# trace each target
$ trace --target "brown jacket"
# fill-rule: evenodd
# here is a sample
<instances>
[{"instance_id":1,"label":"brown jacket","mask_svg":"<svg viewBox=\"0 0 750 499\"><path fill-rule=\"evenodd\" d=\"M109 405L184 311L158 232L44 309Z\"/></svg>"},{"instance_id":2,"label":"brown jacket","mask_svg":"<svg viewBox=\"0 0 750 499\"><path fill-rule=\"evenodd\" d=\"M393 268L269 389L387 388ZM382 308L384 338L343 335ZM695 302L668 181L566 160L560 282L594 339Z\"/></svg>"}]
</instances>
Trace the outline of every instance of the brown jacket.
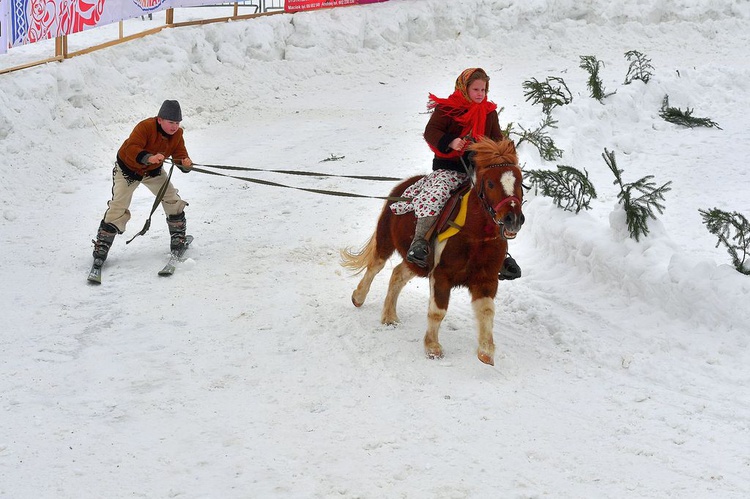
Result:
<instances>
[{"instance_id":1,"label":"brown jacket","mask_svg":"<svg viewBox=\"0 0 750 499\"><path fill-rule=\"evenodd\" d=\"M171 136L165 133L158 124L156 116L139 122L135 127L128 138L124 141L117 154L118 163L141 177L162 167L162 163L152 164L145 163L149 155L161 153L167 158L171 157L176 163L180 164L182 159L189 157L188 153L185 147L182 128L180 128Z\"/></svg>"},{"instance_id":2,"label":"brown jacket","mask_svg":"<svg viewBox=\"0 0 750 499\"><path fill-rule=\"evenodd\" d=\"M455 139L459 137L462 131L462 126L448 115L439 106L436 107L427 124L424 133L424 139L434 148L444 153L450 152L449 144ZM499 123L497 111L493 110L486 117L484 136L496 141L502 139L502 132ZM452 159L440 158L436 155L433 161L433 170L445 169L463 172L465 171L461 163L459 158Z\"/></svg>"}]
</instances>

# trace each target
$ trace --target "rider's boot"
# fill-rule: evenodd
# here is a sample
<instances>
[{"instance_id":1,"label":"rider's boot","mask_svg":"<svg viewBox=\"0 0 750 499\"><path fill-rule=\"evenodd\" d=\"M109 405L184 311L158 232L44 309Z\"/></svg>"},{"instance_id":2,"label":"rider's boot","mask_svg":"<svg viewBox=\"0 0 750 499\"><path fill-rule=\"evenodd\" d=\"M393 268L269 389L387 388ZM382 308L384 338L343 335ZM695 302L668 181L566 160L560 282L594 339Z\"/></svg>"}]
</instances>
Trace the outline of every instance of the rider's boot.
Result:
<instances>
[{"instance_id":1,"label":"rider's boot","mask_svg":"<svg viewBox=\"0 0 750 499\"><path fill-rule=\"evenodd\" d=\"M417 222L414 237L408 250L406 260L420 267L427 267L427 257L429 254L429 245L425 238L426 233L436 220L438 216L430 216L426 217L417 218Z\"/></svg>"}]
</instances>

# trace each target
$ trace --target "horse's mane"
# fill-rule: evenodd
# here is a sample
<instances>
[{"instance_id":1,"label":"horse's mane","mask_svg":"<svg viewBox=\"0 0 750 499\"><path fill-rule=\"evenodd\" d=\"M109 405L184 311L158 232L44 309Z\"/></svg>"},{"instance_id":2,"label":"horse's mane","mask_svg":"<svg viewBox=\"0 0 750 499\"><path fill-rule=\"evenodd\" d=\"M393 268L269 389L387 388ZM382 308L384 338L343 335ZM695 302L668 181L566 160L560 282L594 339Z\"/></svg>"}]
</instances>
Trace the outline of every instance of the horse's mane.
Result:
<instances>
[{"instance_id":1,"label":"horse's mane","mask_svg":"<svg viewBox=\"0 0 750 499\"><path fill-rule=\"evenodd\" d=\"M494 164L500 164L504 163L517 164L517 157L514 142L508 139L503 139L497 142L483 136L479 141L468 146L468 150L474 153L472 157L475 167L482 167Z\"/></svg>"}]
</instances>

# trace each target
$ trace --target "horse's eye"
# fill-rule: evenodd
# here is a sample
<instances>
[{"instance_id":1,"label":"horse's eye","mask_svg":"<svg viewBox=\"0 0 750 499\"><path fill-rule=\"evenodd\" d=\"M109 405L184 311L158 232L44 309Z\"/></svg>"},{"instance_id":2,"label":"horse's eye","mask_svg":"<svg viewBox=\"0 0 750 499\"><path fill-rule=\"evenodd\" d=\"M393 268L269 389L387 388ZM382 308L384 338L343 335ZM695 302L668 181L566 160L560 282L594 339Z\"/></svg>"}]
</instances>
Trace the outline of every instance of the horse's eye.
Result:
<instances>
[{"instance_id":1,"label":"horse's eye","mask_svg":"<svg viewBox=\"0 0 750 499\"><path fill-rule=\"evenodd\" d=\"M494 189L494 183L492 181L488 181L487 183L487 187L490 189Z\"/></svg>"}]
</instances>

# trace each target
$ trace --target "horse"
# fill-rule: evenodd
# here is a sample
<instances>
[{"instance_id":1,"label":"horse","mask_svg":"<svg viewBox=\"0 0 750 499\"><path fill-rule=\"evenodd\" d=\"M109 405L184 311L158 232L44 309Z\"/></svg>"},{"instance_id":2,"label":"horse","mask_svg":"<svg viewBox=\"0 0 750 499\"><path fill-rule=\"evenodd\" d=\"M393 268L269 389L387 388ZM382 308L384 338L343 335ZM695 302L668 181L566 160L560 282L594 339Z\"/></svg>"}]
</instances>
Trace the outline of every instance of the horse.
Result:
<instances>
[{"instance_id":1,"label":"horse","mask_svg":"<svg viewBox=\"0 0 750 499\"><path fill-rule=\"evenodd\" d=\"M382 209L374 233L361 249L355 251L348 248L341 250L341 265L357 274L366 271L351 297L354 307L362 307L374 278L383 268L390 257L397 251L403 260L393 268L381 316L381 324L394 325L400 323L396 309L398 297L405 285L415 276L429 277L430 295L427 318L428 322L424 343L426 356L431 359L443 358L444 354L438 338L439 328L447 312L451 290L456 287L468 287L478 325L478 359L487 365L494 365L493 323L495 312L494 300L498 286L498 275L507 253L508 240L515 238L525 220L522 210L523 195L522 172L519 166L514 143L507 139L495 141L485 137L468 147L473 167L469 180L471 187L468 193L466 219L459 231L446 239L431 238L427 268L422 268L405 260L416 226L416 218L412 211L398 216L389 208L408 187L424 176L410 177L393 188Z\"/></svg>"}]
</instances>

